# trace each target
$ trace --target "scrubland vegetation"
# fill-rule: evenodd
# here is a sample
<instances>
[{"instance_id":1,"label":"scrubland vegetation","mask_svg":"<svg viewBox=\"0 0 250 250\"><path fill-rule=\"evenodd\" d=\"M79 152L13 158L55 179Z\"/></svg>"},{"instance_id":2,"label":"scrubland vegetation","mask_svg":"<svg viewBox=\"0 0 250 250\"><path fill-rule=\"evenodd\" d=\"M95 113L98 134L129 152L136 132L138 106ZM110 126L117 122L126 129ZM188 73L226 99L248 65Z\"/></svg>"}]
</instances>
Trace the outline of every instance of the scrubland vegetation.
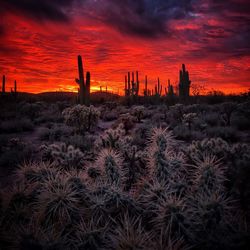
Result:
<instances>
[{"instance_id":1,"label":"scrubland vegetation","mask_svg":"<svg viewBox=\"0 0 250 250\"><path fill-rule=\"evenodd\" d=\"M158 249L178 250L185 249L248 249L249 244L250 178L250 101L240 102L225 102L217 104L134 105L130 106L110 102L93 106L74 105L67 102L29 102L3 103L0 108L0 156L1 178L0 211L0 228L1 248L6 249Z\"/></svg>"}]
</instances>

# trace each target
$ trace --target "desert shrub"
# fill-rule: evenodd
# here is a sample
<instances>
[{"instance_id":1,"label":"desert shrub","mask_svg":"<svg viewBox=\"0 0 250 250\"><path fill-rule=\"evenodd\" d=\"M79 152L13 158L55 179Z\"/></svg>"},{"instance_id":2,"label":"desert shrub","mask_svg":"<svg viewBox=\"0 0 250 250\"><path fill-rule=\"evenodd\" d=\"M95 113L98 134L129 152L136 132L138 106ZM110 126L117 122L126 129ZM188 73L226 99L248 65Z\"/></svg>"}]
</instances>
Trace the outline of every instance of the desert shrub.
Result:
<instances>
[{"instance_id":1,"label":"desert shrub","mask_svg":"<svg viewBox=\"0 0 250 250\"><path fill-rule=\"evenodd\" d=\"M209 125L211 126L215 126L219 125L220 119L219 114L215 112L210 112L212 113L205 113L203 116L204 121Z\"/></svg>"},{"instance_id":2,"label":"desert shrub","mask_svg":"<svg viewBox=\"0 0 250 250\"><path fill-rule=\"evenodd\" d=\"M17 119L2 121L0 124L0 129L1 133L17 133L27 131L31 131L34 129L34 125L32 121L30 119L24 118L20 118L22 119Z\"/></svg>"},{"instance_id":3,"label":"desert shrub","mask_svg":"<svg viewBox=\"0 0 250 250\"><path fill-rule=\"evenodd\" d=\"M102 120L107 121L113 121L115 120L119 117L118 113L114 110L110 111L105 111L102 113L101 114Z\"/></svg>"},{"instance_id":4,"label":"desert shrub","mask_svg":"<svg viewBox=\"0 0 250 250\"><path fill-rule=\"evenodd\" d=\"M144 117L145 110L144 106L136 106L134 108L133 106L132 112L132 116L133 114L136 118L138 123L139 122L140 123L142 118Z\"/></svg>"},{"instance_id":5,"label":"desert shrub","mask_svg":"<svg viewBox=\"0 0 250 250\"><path fill-rule=\"evenodd\" d=\"M207 132L208 137L210 137L214 138L219 137L229 142L234 142L238 141L239 138L236 129L232 127L224 127L219 126L215 127L211 127L206 129L206 134Z\"/></svg>"},{"instance_id":6,"label":"desert shrub","mask_svg":"<svg viewBox=\"0 0 250 250\"><path fill-rule=\"evenodd\" d=\"M181 123L182 123L184 111L183 108L184 108L183 104L177 104L175 105L170 107L170 108L168 115L168 119L170 120L170 124L172 128L173 127Z\"/></svg>"},{"instance_id":7,"label":"desert shrub","mask_svg":"<svg viewBox=\"0 0 250 250\"><path fill-rule=\"evenodd\" d=\"M222 116L221 116L223 121L226 126L230 126L231 124L231 120L232 114L236 111L237 107L236 103L230 102L225 102L220 105L220 109L222 114Z\"/></svg>"},{"instance_id":8,"label":"desert shrub","mask_svg":"<svg viewBox=\"0 0 250 250\"><path fill-rule=\"evenodd\" d=\"M193 126L195 120L197 119L197 113L188 113L183 115L183 119L182 121L189 129L190 131L192 127L192 124Z\"/></svg>"},{"instance_id":9,"label":"desert shrub","mask_svg":"<svg viewBox=\"0 0 250 250\"><path fill-rule=\"evenodd\" d=\"M161 124L164 118L164 115L161 113L156 113L158 112L154 113L153 112L151 119L151 120L154 125L158 125Z\"/></svg>"},{"instance_id":10,"label":"desert shrub","mask_svg":"<svg viewBox=\"0 0 250 250\"><path fill-rule=\"evenodd\" d=\"M52 122L63 122L63 117L61 111L58 107L57 105L49 106L49 108L42 111L41 112L39 116L35 119L35 123L39 124L43 123Z\"/></svg>"},{"instance_id":11,"label":"desert shrub","mask_svg":"<svg viewBox=\"0 0 250 250\"><path fill-rule=\"evenodd\" d=\"M35 102L37 103L23 103L20 107L20 112L21 114L26 116L30 118L32 120L33 120L39 116L41 112L44 108L45 104L40 102Z\"/></svg>"},{"instance_id":12,"label":"desert shrub","mask_svg":"<svg viewBox=\"0 0 250 250\"><path fill-rule=\"evenodd\" d=\"M188 141L193 140L200 140L204 138L205 136L202 131L196 130L188 129L188 127L183 124L181 124L174 127L173 132L176 137L176 139Z\"/></svg>"},{"instance_id":13,"label":"desert shrub","mask_svg":"<svg viewBox=\"0 0 250 250\"><path fill-rule=\"evenodd\" d=\"M232 114L231 122L231 126L236 128L241 131L243 130L244 131L249 130L250 126L250 118L247 116L237 114L237 116L235 113L233 116Z\"/></svg>"},{"instance_id":14,"label":"desert shrub","mask_svg":"<svg viewBox=\"0 0 250 250\"><path fill-rule=\"evenodd\" d=\"M0 155L0 166L3 167L15 167L19 164L26 160L28 160L33 159L34 155L35 148L31 144L23 142L23 141L18 138L12 138L8 140L8 143L1 148L2 151Z\"/></svg>"},{"instance_id":15,"label":"desert shrub","mask_svg":"<svg viewBox=\"0 0 250 250\"><path fill-rule=\"evenodd\" d=\"M75 127L77 132L82 132L89 131L97 125L98 119L100 114L98 110L93 106L88 107L80 105L76 105L76 106L68 108L63 111L63 115L65 120L65 123L70 126Z\"/></svg>"},{"instance_id":16,"label":"desert shrub","mask_svg":"<svg viewBox=\"0 0 250 250\"><path fill-rule=\"evenodd\" d=\"M62 138L70 136L73 132L72 128L64 125L63 124L58 125L56 124L50 128L48 128L44 127L40 128L39 133L39 138L42 140L50 141L52 142L56 141L60 141L61 139Z\"/></svg>"}]
</instances>

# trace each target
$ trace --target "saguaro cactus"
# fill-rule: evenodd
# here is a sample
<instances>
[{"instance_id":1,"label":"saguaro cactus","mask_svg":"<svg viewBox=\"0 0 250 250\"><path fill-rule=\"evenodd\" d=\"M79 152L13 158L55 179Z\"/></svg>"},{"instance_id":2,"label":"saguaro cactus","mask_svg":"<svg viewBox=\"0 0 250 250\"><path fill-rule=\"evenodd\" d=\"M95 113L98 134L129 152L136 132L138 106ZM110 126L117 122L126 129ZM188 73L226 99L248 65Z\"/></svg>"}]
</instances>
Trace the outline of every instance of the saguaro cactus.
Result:
<instances>
[{"instance_id":1,"label":"saguaro cactus","mask_svg":"<svg viewBox=\"0 0 250 250\"><path fill-rule=\"evenodd\" d=\"M5 91L5 87L6 79L5 75L3 75L2 84L2 92L4 95Z\"/></svg>"},{"instance_id":2,"label":"saguaro cactus","mask_svg":"<svg viewBox=\"0 0 250 250\"><path fill-rule=\"evenodd\" d=\"M173 85L171 84L169 78L168 81L168 89L166 95L170 96L174 96L174 94Z\"/></svg>"},{"instance_id":3,"label":"saguaro cactus","mask_svg":"<svg viewBox=\"0 0 250 250\"><path fill-rule=\"evenodd\" d=\"M128 76L125 76L125 96L129 96L136 97L139 95L139 74L137 70L136 75L136 82L135 79L134 72L132 72L132 79L130 79L130 72L128 72Z\"/></svg>"},{"instance_id":4,"label":"saguaro cactus","mask_svg":"<svg viewBox=\"0 0 250 250\"><path fill-rule=\"evenodd\" d=\"M15 79L14 84L14 92L16 95L17 91L17 83Z\"/></svg>"},{"instance_id":5,"label":"saguaro cactus","mask_svg":"<svg viewBox=\"0 0 250 250\"><path fill-rule=\"evenodd\" d=\"M186 71L185 64L182 64L182 70L180 70L179 88L179 96L184 99L188 97L189 97L190 89L191 82L189 78L189 73L190 72Z\"/></svg>"},{"instance_id":6,"label":"saguaro cactus","mask_svg":"<svg viewBox=\"0 0 250 250\"><path fill-rule=\"evenodd\" d=\"M87 72L86 75L86 81L84 81L84 71L83 67L82 58L79 54L78 56L78 65L79 79L76 79L76 81L79 85L79 94L80 104L83 105L89 105L90 99L90 72Z\"/></svg>"},{"instance_id":7,"label":"saguaro cactus","mask_svg":"<svg viewBox=\"0 0 250 250\"><path fill-rule=\"evenodd\" d=\"M148 96L149 95L148 88L148 83L147 74L145 77L145 83L144 96Z\"/></svg>"},{"instance_id":8,"label":"saguaro cactus","mask_svg":"<svg viewBox=\"0 0 250 250\"><path fill-rule=\"evenodd\" d=\"M162 90L162 85L160 84L160 80L158 77L158 83L159 84L155 85L155 95L157 96L161 96Z\"/></svg>"}]
</instances>

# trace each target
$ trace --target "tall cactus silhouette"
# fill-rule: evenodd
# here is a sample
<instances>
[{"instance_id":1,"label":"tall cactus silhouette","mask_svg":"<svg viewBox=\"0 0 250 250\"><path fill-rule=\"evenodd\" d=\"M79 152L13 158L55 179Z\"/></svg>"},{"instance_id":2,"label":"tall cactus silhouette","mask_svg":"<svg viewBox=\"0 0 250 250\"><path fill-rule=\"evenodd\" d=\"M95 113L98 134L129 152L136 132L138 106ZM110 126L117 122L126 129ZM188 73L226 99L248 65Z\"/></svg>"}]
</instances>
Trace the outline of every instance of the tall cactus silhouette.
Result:
<instances>
[{"instance_id":1,"label":"tall cactus silhouette","mask_svg":"<svg viewBox=\"0 0 250 250\"><path fill-rule=\"evenodd\" d=\"M189 97L190 93L190 88L191 82L189 78L189 73L190 72L186 71L185 64L182 64L182 70L180 70L179 89L179 94L180 98L181 98L185 99Z\"/></svg>"},{"instance_id":2,"label":"tall cactus silhouette","mask_svg":"<svg viewBox=\"0 0 250 250\"><path fill-rule=\"evenodd\" d=\"M162 85L160 84L160 80L158 76L158 82L156 86L155 84L155 96L159 96L160 98L162 91Z\"/></svg>"},{"instance_id":3,"label":"tall cactus silhouette","mask_svg":"<svg viewBox=\"0 0 250 250\"><path fill-rule=\"evenodd\" d=\"M136 82L135 80L135 76L133 71L132 74L132 78L131 80L131 75L129 71L128 74L129 75L125 76L125 96L129 97L130 96L134 97L138 97L139 93L139 74L137 70L136 72Z\"/></svg>"},{"instance_id":4,"label":"tall cactus silhouette","mask_svg":"<svg viewBox=\"0 0 250 250\"><path fill-rule=\"evenodd\" d=\"M149 95L148 84L148 79L146 74L145 79L145 83L144 96L148 96Z\"/></svg>"},{"instance_id":5,"label":"tall cactus silhouette","mask_svg":"<svg viewBox=\"0 0 250 250\"><path fill-rule=\"evenodd\" d=\"M90 101L90 72L87 72L86 75L86 82L84 79L84 71L83 67L82 58L79 54L78 56L78 65L79 79L76 79L76 81L79 85L79 96L80 104L83 105L89 105Z\"/></svg>"},{"instance_id":6,"label":"tall cactus silhouette","mask_svg":"<svg viewBox=\"0 0 250 250\"><path fill-rule=\"evenodd\" d=\"M14 84L14 92L16 95L17 91L17 83L15 79Z\"/></svg>"},{"instance_id":7,"label":"tall cactus silhouette","mask_svg":"<svg viewBox=\"0 0 250 250\"><path fill-rule=\"evenodd\" d=\"M4 95L5 91L5 87L6 79L5 75L3 75L2 84L2 92Z\"/></svg>"},{"instance_id":8,"label":"tall cactus silhouette","mask_svg":"<svg viewBox=\"0 0 250 250\"><path fill-rule=\"evenodd\" d=\"M174 94L173 85L171 84L169 78L168 81L168 88L167 95L171 97L175 95Z\"/></svg>"}]
</instances>

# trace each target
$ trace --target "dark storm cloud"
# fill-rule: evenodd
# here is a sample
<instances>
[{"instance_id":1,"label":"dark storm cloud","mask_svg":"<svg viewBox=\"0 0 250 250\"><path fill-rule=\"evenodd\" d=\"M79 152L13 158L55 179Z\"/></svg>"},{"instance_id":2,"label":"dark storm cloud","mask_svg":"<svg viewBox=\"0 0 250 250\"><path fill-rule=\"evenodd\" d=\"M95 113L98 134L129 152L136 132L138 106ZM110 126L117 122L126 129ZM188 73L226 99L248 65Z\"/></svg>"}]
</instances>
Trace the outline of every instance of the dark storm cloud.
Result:
<instances>
[{"instance_id":1,"label":"dark storm cloud","mask_svg":"<svg viewBox=\"0 0 250 250\"><path fill-rule=\"evenodd\" d=\"M69 15L68 17L67 11L74 3L76 1L72 0L18 0L8 0L6 1L0 1L2 6L1 7L2 11L5 12L17 12L18 14L22 14L27 16L38 21L45 20L64 22L69 20Z\"/></svg>"},{"instance_id":2,"label":"dark storm cloud","mask_svg":"<svg viewBox=\"0 0 250 250\"><path fill-rule=\"evenodd\" d=\"M101 16L102 20L120 31L120 32L143 37L154 37L158 36L162 34L169 34L167 24L169 20L190 18L191 17L190 13L193 11L192 3L195 0L181 0L177 1L173 0L126 0L121 1L113 0L98 0L100 1L95 1L94 6L98 13L99 17ZM98 8L98 3L100 5Z\"/></svg>"}]
</instances>

